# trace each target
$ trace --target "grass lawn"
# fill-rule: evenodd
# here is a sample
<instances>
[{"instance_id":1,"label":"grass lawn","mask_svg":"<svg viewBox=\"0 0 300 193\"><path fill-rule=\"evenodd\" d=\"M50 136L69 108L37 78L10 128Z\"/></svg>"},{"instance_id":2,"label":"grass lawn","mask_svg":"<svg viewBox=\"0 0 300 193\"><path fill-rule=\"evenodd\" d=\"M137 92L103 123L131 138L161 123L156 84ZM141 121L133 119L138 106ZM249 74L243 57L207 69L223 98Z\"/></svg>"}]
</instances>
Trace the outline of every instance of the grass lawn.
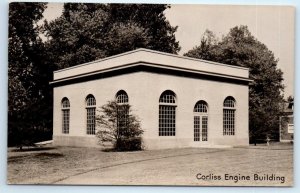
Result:
<instances>
[{"instance_id":1,"label":"grass lawn","mask_svg":"<svg viewBox=\"0 0 300 193\"><path fill-rule=\"evenodd\" d=\"M10 184L40 184L67 183L100 184L138 184L185 185L224 185L219 181L210 182L197 180L195 176L198 173L208 174L213 173L217 175L226 173L239 174L245 174L256 173L263 174L267 173L270 174L274 173L286 176L286 183L282 185L293 185L293 146L289 144L273 144L268 147L264 145L255 146L251 146L247 148L228 148L224 149L192 148L140 151L136 152L105 152L100 149L92 148L51 147L34 151L25 151L19 152L12 149L8 149L8 169L7 182ZM94 180L87 181L91 183L78 182L83 176L86 180L89 176L94 176ZM227 185L246 185L233 183ZM103 183L99 183L96 179L101 179Z\"/></svg>"}]
</instances>

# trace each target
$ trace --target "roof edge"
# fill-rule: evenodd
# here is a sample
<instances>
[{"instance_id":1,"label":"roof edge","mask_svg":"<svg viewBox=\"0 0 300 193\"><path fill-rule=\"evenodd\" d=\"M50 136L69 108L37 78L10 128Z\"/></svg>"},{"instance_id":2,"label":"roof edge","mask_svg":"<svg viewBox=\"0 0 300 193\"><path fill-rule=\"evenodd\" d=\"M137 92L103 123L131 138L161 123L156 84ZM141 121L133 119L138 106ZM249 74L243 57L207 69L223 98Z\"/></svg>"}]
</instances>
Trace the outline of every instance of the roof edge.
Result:
<instances>
[{"instance_id":1,"label":"roof edge","mask_svg":"<svg viewBox=\"0 0 300 193\"><path fill-rule=\"evenodd\" d=\"M227 78L231 79L240 80L248 82L252 82L254 81L248 78L236 76L226 75L222 74L214 73L203 71L194 70L183 68L174 67L161 64L158 66L151 63L140 61L139 62L129 63L124 65L124 66L108 68L108 69L99 70L82 74L64 78L59 79L51 81L49 84L54 84L58 82L61 82L74 79L85 77L96 74L109 72L122 69L129 68L134 66L138 66L142 65L145 66L149 66L158 68L162 68L172 70L177 70L186 72L190 72L194 73L210 75L211 76Z\"/></svg>"},{"instance_id":2,"label":"roof edge","mask_svg":"<svg viewBox=\"0 0 300 193\"><path fill-rule=\"evenodd\" d=\"M131 54L142 51L152 53L169 56L171 57L175 57L189 60L202 62L211 64L216 65L224 66L234 68L247 70L250 68L238 66L232 65L206 60L195 58L184 56L168 53L154 50L143 48L139 48L134 50L133 50L115 55L92 61L90 62L84 63L70 67L69 67L54 71L53 73L56 73L65 71L71 69L77 68L91 64L108 60L119 57Z\"/></svg>"}]
</instances>

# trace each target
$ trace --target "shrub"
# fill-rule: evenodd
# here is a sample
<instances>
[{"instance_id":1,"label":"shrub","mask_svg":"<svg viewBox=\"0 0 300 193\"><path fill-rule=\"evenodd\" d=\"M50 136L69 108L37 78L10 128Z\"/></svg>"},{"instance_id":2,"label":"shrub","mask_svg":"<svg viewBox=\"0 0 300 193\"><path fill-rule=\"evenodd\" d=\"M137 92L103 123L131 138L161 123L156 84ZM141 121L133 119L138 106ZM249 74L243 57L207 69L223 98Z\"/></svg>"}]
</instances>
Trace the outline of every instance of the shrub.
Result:
<instances>
[{"instance_id":1,"label":"shrub","mask_svg":"<svg viewBox=\"0 0 300 193\"><path fill-rule=\"evenodd\" d=\"M110 101L101 107L100 108L100 115L98 115L96 119L97 127L97 131L96 135L98 138L100 143L104 145L108 142L112 143L115 150L119 151L123 151L142 150L142 140L141 135L143 134L143 130L140 127L140 122L137 117L137 116L132 114L131 110L131 106L128 104L119 104L115 101Z\"/></svg>"},{"instance_id":2,"label":"shrub","mask_svg":"<svg viewBox=\"0 0 300 193\"><path fill-rule=\"evenodd\" d=\"M116 141L115 148L118 151L133 151L142 150L142 141L141 137L136 137L134 138L120 138Z\"/></svg>"}]
</instances>

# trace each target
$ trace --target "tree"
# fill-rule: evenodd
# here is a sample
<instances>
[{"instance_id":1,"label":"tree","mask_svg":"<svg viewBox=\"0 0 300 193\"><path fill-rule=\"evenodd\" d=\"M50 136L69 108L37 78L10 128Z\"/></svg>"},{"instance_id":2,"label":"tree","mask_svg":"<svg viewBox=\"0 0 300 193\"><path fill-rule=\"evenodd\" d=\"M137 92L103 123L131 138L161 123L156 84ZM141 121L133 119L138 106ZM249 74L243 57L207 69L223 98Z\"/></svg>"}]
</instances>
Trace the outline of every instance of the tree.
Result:
<instances>
[{"instance_id":1,"label":"tree","mask_svg":"<svg viewBox=\"0 0 300 193\"><path fill-rule=\"evenodd\" d=\"M117 22L122 22L127 23L128 21L132 21L136 23L143 28L146 29L149 37L149 42L145 48L176 54L180 51L180 47L178 42L175 37L175 32L177 31L177 27L172 27L169 22L166 18L164 12L167 9L171 7L170 5L160 4L110 4L109 7L110 12L112 21Z\"/></svg>"},{"instance_id":2,"label":"tree","mask_svg":"<svg viewBox=\"0 0 300 193\"><path fill-rule=\"evenodd\" d=\"M97 131L96 135L99 139L100 143L104 144L104 146L107 142L113 144L114 149L121 151L128 150L138 150L142 149L142 142L141 135L143 134L143 130L140 127L140 123L137 116L133 115L131 111L131 106L128 104L119 104L115 101L110 101L101 107L99 111L101 114L97 116L96 120L97 126Z\"/></svg>"},{"instance_id":3,"label":"tree","mask_svg":"<svg viewBox=\"0 0 300 193\"><path fill-rule=\"evenodd\" d=\"M42 11L46 8L44 3L15 3L10 3L9 18L9 58L8 56L9 63L9 84L14 85L19 85L18 88L23 87L27 91L26 95L32 96L36 94L34 88L35 82L33 77L36 73L35 58L35 49L39 46L40 42L38 39L38 28L35 23L42 18ZM14 106L14 100L9 100L10 104L9 106ZM15 97L14 93L10 91L11 97ZM8 88L16 90L17 88L10 87Z\"/></svg>"},{"instance_id":4,"label":"tree","mask_svg":"<svg viewBox=\"0 0 300 193\"><path fill-rule=\"evenodd\" d=\"M201 38L200 45L198 46L196 46L191 50L183 55L206 60L215 60L216 54L215 52L218 51L217 48L218 40L214 33L211 31L210 30L206 30L203 34Z\"/></svg>"},{"instance_id":5,"label":"tree","mask_svg":"<svg viewBox=\"0 0 300 193\"><path fill-rule=\"evenodd\" d=\"M273 52L268 49L266 45L257 40L250 32L246 26L233 27L228 34L219 41L210 43L205 37L199 46L187 52L185 55L191 57L206 59L231 65L248 67L250 71L250 77L253 81L249 87L249 124L251 141L258 139L266 139L266 135L270 135L271 139L278 139L278 129L279 121L278 116L280 112L280 105L283 101L283 97L282 92L284 88L283 84L282 71L277 68L278 59L275 59ZM205 46L206 50L198 49Z\"/></svg>"},{"instance_id":6,"label":"tree","mask_svg":"<svg viewBox=\"0 0 300 193\"><path fill-rule=\"evenodd\" d=\"M46 82L45 80L43 71L46 69L42 62L44 58L44 47L42 42L38 35L40 30L36 23L43 17L43 12L46 7L46 3L21 3L15 2L9 4L9 26L8 67L8 142L10 145L21 144L26 140L36 140L45 136L38 135L46 131L46 135L51 137L51 127L50 129L51 111L46 111L49 107L48 102L47 93L44 88L48 86L48 79Z\"/></svg>"},{"instance_id":7,"label":"tree","mask_svg":"<svg viewBox=\"0 0 300 193\"><path fill-rule=\"evenodd\" d=\"M291 95L289 95L287 99L287 102L292 103L294 102L294 97Z\"/></svg>"},{"instance_id":8,"label":"tree","mask_svg":"<svg viewBox=\"0 0 300 193\"><path fill-rule=\"evenodd\" d=\"M177 53L180 49L179 44L175 38L175 33L178 27L172 27L166 19L164 12L169 6L165 5L137 4L101 4L79 3L66 3L61 17L49 23L46 21L44 27L44 34L48 37L47 48L52 54L51 58L58 68L63 68L80 64L113 55L136 49L140 47L173 53Z\"/></svg>"}]
</instances>

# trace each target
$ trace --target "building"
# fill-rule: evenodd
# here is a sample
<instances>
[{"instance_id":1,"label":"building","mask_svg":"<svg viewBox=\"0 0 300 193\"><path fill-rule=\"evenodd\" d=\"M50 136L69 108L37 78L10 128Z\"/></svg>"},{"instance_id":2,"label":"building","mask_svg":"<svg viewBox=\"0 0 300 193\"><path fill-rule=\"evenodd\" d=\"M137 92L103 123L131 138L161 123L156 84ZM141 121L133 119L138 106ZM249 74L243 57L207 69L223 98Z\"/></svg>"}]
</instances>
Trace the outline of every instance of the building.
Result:
<instances>
[{"instance_id":1,"label":"building","mask_svg":"<svg viewBox=\"0 0 300 193\"><path fill-rule=\"evenodd\" d=\"M292 142L294 139L294 117L293 113L294 107L293 109L294 103L295 102L284 102L286 103L282 103L282 112L280 116L280 123L279 127L280 133L279 131L280 137L279 136L280 142Z\"/></svg>"},{"instance_id":2,"label":"building","mask_svg":"<svg viewBox=\"0 0 300 193\"><path fill-rule=\"evenodd\" d=\"M54 72L54 79L51 83L54 88L54 110L53 139L55 145L70 146L98 146L95 134L96 129L95 120L96 108L116 98L120 102L128 102L141 121L141 126L144 131L143 138L145 148L150 149L186 147L229 146L244 146L249 144L248 119L248 98L249 68L228 65L181 56L145 49L139 49L91 62L60 70Z\"/></svg>"}]
</instances>

